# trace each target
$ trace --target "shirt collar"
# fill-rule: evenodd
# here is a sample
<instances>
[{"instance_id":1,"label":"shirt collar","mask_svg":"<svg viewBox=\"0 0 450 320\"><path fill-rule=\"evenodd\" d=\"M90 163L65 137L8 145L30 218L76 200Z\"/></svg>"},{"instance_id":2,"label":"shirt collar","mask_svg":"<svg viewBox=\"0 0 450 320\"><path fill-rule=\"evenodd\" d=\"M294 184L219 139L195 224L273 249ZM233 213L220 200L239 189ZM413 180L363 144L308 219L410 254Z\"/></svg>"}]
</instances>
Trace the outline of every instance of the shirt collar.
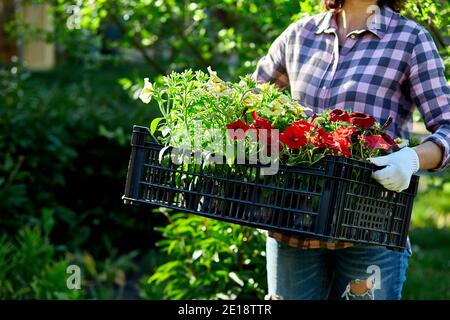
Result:
<instances>
[{"instance_id":1,"label":"shirt collar","mask_svg":"<svg viewBox=\"0 0 450 320\"><path fill-rule=\"evenodd\" d=\"M387 6L383 6L372 18L372 22L368 25L366 29L360 31L370 31L381 39L385 34L387 30L391 20L393 16L394 11ZM338 28L337 23L335 17L335 10L330 10L324 15L317 28L316 34L327 33L331 33L335 32Z\"/></svg>"}]
</instances>

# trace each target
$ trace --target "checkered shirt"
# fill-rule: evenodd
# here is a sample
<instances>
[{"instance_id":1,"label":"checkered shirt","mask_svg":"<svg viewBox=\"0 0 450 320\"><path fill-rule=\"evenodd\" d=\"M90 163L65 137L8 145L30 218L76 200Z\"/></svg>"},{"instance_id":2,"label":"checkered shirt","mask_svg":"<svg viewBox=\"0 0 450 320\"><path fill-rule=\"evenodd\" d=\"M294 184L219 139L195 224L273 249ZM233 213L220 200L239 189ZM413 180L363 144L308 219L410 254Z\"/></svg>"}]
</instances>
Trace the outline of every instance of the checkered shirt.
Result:
<instances>
[{"instance_id":1,"label":"checkered shirt","mask_svg":"<svg viewBox=\"0 0 450 320\"><path fill-rule=\"evenodd\" d=\"M341 108L371 114L383 125L391 116L393 121L387 131L391 136L408 139L412 131L412 119L414 108L418 108L424 120L427 129L432 133L423 141L433 141L442 148L444 156L439 169L447 168L450 163L449 149L450 143L450 89L444 74L444 65L431 36L424 28L387 7L382 7L373 17L372 23L364 30L354 31L348 34L344 44L340 47L337 32L336 17L333 10L314 16L305 18L291 24L272 44L266 56L261 58L253 75L258 82L273 82L282 90L290 86L292 97L315 112L325 109ZM349 243L333 243L274 233L268 233L273 237L292 246L303 248L343 248L353 245Z\"/></svg>"}]
</instances>

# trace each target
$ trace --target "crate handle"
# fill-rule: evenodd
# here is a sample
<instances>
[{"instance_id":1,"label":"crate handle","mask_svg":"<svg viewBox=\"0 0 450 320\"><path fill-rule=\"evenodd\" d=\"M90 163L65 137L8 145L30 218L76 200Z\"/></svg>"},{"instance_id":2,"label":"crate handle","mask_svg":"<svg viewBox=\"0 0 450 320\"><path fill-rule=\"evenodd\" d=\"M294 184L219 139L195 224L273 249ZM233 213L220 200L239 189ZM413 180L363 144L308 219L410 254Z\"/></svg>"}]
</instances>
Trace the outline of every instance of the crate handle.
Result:
<instances>
[{"instance_id":1,"label":"crate handle","mask_svg":"<svg viewBox=\"0 0 450 320\"><path fill-rule=\"evenodd\" d=\"M128 198L137 199L139 194L139 184L141 177L145 152L143 148L145 144L145 138L149 131L146 127L138 126L134 125L133 128L133 132L131 138L131 144L130 142L132 148L129 162L126 181L124 194L123 198L125 204L132 203L132 201L125 199Z\"/></svg>"}]
</instances>

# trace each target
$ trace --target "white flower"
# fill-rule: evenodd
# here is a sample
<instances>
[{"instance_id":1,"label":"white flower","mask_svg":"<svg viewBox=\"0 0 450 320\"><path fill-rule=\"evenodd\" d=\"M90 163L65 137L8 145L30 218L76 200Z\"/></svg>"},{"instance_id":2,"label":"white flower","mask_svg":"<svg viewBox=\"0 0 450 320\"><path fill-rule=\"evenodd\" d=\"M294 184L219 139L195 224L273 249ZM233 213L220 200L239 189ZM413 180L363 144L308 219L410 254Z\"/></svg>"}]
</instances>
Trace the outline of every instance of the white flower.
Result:
<instances>
[{"instance_id":1,"label":"white flower","mask_svg":"<svg viewBox=\"0 0 450 320\"><path fill-rule=\"evenodd\" d=\"M227 85L223 82L224 83L216 83L209 81L208 82L206 85L206 88L213 96L218 97L226 95L229 95L231 92Z\"/></svg>"},{"instance_id":2,"label":"white flower","mask_svg":"<svg viewBox=\"0 0 450 320\"><path fill-rule=\"evenodd\" d=\"M394 140L397 144L400 149L405 148L403 147L408 147L409 145L409 141L408 139L404 139L398 138Z\"/></svg>"},{"instance_id":3,"label":"white flower","mask_svg":"<svg viewBox=\"0 0 450 320\"><path fill-rule=\"evenodd\" d=\"M312 111L312 109L307 107L301 106L303 105L298 104L298 102L294 100L291 104L290 107L291 111L295 114L298 115L303 115L305 111Z\"/></svg>"},{"instance_id":4,"label":"white flower","mask_svg":"<svg viewBox=\"0 0 450 320\"><path fill-rule=\"evenodd\" d=\"M259 94L249 93L242 101L243 105L249 107L259 106L259 105L262 101L263 96Z\"/></svg>"},{"instance_id":5,"label":"white flower","mask_svg":"<svg viewBox=\"0 0 450 320\"><path fill-rule=\"evenodd\" d=\"M210 81L214 83L220 83L224 81L218 77L217 72L212 70L210 66L209 65L207 69L210 77Z\"/></svg>"},{"instance_id":6,"label":"white flower","mask_svg":"<svg viewBox=\"0 0 450 320\"><path fill-rule=\"evenodd\" d=\"M152 95L153 91L153 87L151 82L149 82L149 78L145 78L144 81L144 87L141 92L139 96L139 99L145 103L148 104L151 100Z\"/></svg>"},{"instance_id":7,"label":"white flower","mask_svg":"<svg viewBox=\"0 0 450 320\"><path fill-rule=\"evenodd\" d=\"M278 116L286 114L285 113L284 104L282 100L283 99L278 98L268 104L269 110L269 114L274 116Z\"/></svg>"},{"instance_id":8,"label":"white flower","mask_svg":"<svg viewBox=\"0 0 450 320\"><path fill-rule=\"evenodd\" d=\"M213 92L219 94L223 93L227 90L227 86L225 84L215 83L211 85L211 88Z\"/></svg>"},{"instance_id":9,"label":"white flower","mask_svg":"<svg viewBox=\"0 0 450 320\"><path fill-rule=\"evenodd\" d=\"M260 83L255 86L263 92L268 93L269 93L271 89L271 84L268 82L263 82L265 83Z\"/></svg>"}]
</instances>

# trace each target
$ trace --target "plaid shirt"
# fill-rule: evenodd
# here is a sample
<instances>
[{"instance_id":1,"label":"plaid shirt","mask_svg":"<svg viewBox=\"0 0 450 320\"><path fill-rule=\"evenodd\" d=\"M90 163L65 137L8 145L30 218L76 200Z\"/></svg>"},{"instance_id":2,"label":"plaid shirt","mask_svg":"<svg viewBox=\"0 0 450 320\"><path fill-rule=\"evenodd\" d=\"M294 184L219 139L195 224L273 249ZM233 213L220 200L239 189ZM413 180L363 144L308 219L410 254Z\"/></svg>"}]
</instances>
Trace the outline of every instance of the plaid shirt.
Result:
<instances>
[{"instance_id":1,"label":"plaid shirt","mask_svg":"<svg viewBox=\"0 0 450 320\"><path fill-rule=\"evenodd\" d=\"M408 139L412 130L412 118L414 107L418 107L427 128L432 133L424 141L433 141L442 148L444 154L440 169L448 167L450 162L449 152L450 138L450 90L444 75L444 65L430 34L423 28L414 22L405 18L388 7L382 7L372 21L380 22L369 26L367 30L354 31L348 34L344 44L340 47L337 35L337 24L333 11L302 19L290 25L272 44L267 55L260 60L253 75L258 82L274 82L281 90L290 86L292 97L315 112L330 108L350 109L373 115L382 125L392 116L393 122L387 131L392 136ZM293 246L305 248L333 248L348 247L350 243L333 243L325 242L284 235L279 233L269 233L275 238Z\"/></svg>"}]
</instances>

